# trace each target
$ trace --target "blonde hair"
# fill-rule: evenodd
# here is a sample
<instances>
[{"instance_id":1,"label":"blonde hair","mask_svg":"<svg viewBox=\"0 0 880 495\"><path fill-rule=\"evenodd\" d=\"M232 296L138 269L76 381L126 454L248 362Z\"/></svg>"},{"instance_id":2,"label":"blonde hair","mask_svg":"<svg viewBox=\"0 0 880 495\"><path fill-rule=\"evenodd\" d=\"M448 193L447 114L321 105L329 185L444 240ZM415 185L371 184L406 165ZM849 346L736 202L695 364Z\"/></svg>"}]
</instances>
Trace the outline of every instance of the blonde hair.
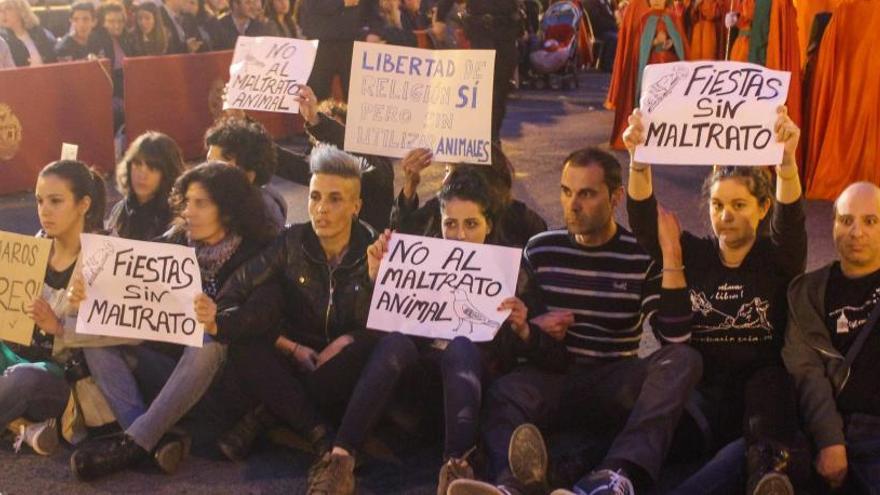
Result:
<instances>
[{"instance_id":1,"label":"blonde hair","mask_svg":"<svg viewBox=\"0 0 880 495\"><path fill-rule=\"evenodd\" d=\"M0 0L0 9L9 6L11 7L16 11L20 18L23 26L26 30L30 30L40 25L40 22L37 16L33 12L29 3L25 0Z\"/></svg>"}]
</instances>

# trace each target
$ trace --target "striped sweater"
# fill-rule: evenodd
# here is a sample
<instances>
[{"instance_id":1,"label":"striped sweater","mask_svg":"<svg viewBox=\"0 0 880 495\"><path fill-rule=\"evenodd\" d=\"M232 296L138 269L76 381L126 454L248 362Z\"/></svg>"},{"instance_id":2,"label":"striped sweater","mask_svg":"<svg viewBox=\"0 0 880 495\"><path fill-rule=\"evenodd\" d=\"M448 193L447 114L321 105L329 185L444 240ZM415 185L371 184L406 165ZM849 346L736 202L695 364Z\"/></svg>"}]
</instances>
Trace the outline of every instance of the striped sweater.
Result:
<instances>
[{"instance_id":1,"label":"striped sweater","mask_svg":"<svg viewBox=\"0 0 880 495\"><path fill-rule=\"evenodd\" d=\"M537 314L547 311L570 311L575 316L575 323L569 328L564 341L568 351L574 357L605 358L610 359L637 356L643 325L646 320L662 343L685 342L690 336L690 311L685 290L661 290L662 270L637 242L632 233L618 225L617 234L603 246L587 247L578 244L567 230L554 230L537 235L530 240L524 251L525 266L534 282L530 285L537 294L529 294L529 308Z\"/></svg>"}]
</instances>

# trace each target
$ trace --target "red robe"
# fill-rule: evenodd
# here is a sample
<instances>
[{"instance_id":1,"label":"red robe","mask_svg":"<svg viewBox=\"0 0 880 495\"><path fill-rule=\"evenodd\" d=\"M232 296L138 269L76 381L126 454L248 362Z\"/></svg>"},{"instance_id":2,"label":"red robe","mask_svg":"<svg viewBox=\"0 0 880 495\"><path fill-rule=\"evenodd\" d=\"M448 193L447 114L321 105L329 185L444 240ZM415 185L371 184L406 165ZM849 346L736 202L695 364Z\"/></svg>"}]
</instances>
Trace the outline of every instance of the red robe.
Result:
<instances>
[{"instance_id":1,"label":"red robe","mask_svg":"<svg viewBox=\"0 0 880 495\"><path fill-rule=\"evenodd\" d=\"M692 24L692 32L690 38L690 60L715 60L718 56L718 46L724 42L719 37L719 22L726 10L722 0L700 0L698 4L691 4L688 10Z\"/></svg>"}]
</instances>

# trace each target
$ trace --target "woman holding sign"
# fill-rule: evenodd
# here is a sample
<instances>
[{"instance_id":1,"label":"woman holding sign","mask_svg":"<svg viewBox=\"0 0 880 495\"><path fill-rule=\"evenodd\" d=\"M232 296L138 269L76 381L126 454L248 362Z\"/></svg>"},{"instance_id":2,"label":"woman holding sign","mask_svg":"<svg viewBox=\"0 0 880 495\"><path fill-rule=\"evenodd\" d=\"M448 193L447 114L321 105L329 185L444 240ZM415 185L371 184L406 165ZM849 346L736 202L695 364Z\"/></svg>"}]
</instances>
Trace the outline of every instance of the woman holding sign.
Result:
<instances>
[{"instance_id":1,"label":"woman holding sign","mask_svg":"<svg viewBox=\"0 0 880 495\"><path fill-rule=\"evenodd\" d=\"M105 203L104 183L100 175L79 161L61 160L50 164L43 168L38 177L35 189L38 216L42 229L38 236L50 238L52 242L42 295L29 302L25 308L27 315L36 323L30 346L0 342L0 426L12 427L15 419L15 433L20 435L19 442L27 443L40 455L49 455L57 447L59 434L57 420L64 412L72 391L64 375L69 375L66 364L71 355L68 351L54 356L55 338L73 331L75 317L66 313L66 293L80 250L80 233L101 230Z\"/></svg>"},{"instance_id":2,"label":"woman holding sign","mask_svg":"<svg viewBox=\"0 0 880 495\"><path fill-rule=\"evenodd\" d=\"M247 322L225 320L219 317L213 300L236 268L257 253L276 233L265 213L260 193L248 180L240 169L218 162L208 162L188 171L176 181L171 194L171 203L176 216L176 227L161 240L194 247L202 282L202 292L194 299L194 311L206 334L202 347L185 347L178 360L145 344L92 348L85 349L88 366L99 387L106 397L124 432L87 443L75 451L70 460L71 470L78 479L90 480L132 467L152 457L161 469L168 473L174 472L188 451L190 439L170 431L176 424L201 398L211 384L226 357L226 342L251 329L271 328L268 321L257 319ZM261 314L270 319L277 314L274 298L260 297ZM80 282L71 287L71 304L78 304L85 299L85 284ZM159 391L151 403L144 400L141 388Z\"/></svg>"},{"instance_id":3,"label":"woman holding sign","mask_svg":"<svg viewBox=\"0 0 880 495\"><path fill-rule=\"evenodd\" d=\"M785 106L779 108L775 127L776 141L784 144L783 160L776 168L775 188L768 170L756 167L714 167L703 185L714 236L703 238L681 231L676 216L656 205L650 165L635 162L635 147L644 142L645 128L638 110L633 112L623 138L631 155L627 205L630 223L641 244L653 255L659 255L661 239L677 243L678 260L666 261L663 270L679 273L686 281L692 302L693 322L690 344L702 353L705 371L698 389L699 410L707 421L713 451L744 436L745 441L729 445L711 463L716 469L706 468L680 487L684 493L717 493L713 490L747 483L748 493L775 488L772 493L795 493L788 477L796 466L793 449L798 432L796 400L792 382L781 361L780 352L787 320L786 290L790 281L805 269L807 246L804 209L795 155L800 131L788 116ZM743 445L747 446L748 480L741 479L744 459ZM729 469L716 467L731 460ZM769 235L765 230L769 216Z\"/></svg>"},{"instance_id":4,"label":"woman holding sign","mask_svg":"<svg viewBox=\"0 0 880 495\"><path fill-rule=\"evenodd\" d=\"M435 407L442 408L445 419L444 463L439 474L438 493L445 494L449 484L457 478L474 478L469 459L477 440L483 386L493 374L498 373L511 365L514 348L528 341L530 332L525 304L514 296L503 301L498 310L510 309L510 315L491 343L479 346L464 336L451 341L409 337L405 351L398 354L398 362L391 363L374 353L364 370L350 401L331 454L348 457L359 447L384 408L404 371L419 362L427 373L442 382L443 402ZM442 235L444 239L485 244L493 229L498 213L497 203L486 193L489 189L477 166L459 165L449 176L439 194ZM386 230L366 252L371 281L377 277L382 259L387 252L392 233ZM316 485L323 480L324 473L318 472L312 481ZM420 383L418 388L434 390L429 384Z\"/></svg>"}]
</instances>

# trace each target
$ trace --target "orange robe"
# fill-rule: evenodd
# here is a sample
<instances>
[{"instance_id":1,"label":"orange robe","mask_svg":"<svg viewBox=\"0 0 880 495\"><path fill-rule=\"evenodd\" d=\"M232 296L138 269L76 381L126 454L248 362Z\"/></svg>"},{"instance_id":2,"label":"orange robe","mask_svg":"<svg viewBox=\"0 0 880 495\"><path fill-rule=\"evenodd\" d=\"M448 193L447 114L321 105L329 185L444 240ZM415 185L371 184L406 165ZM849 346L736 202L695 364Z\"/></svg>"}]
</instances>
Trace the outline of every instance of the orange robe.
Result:
<instances>
[{"instance_id":1,"label":"orange robe","mask_svg":"<svg viewBox=\"0 0 880 495\"><path fill-rule=\"evenodd\" d=\"M795 0L794 2L797 12L798 35L800 47L801 60L806 64L806 54L809 43L809 37L811 32L813 20L817 13L831 11L841 2L838 0Z\"/></svg>"},{"instance_id":2,"label":"orange robe","mask_svg":"<svg viewBox=\"0 0 880 495\"><path fill-rule=\"evenodd\" d=\"M791 72L789 91L786 103L789 115L798 126L802 128L803 119L802 114L803 98L802 91L803 79L802 62L798 40L798 29L795 9L791 0L773 0L771 7L765 66L770 69L786 71ZM797 150L797 162L803 168L804 148L802 140Z\"/></svg>"},{"instance_id":3,"label":"orange robe","mask_svg":"<svg viewBox=\"0 0 880 495\"><path fill-rule=\"evenodd\" d=\"M724 12L723 5L720 0L699 0L699 4L691 5L689 11L693 26L690 41L690 60L715 60L718 52L718 22Z\"/></svg>"},{"instance_id":4,"label":"orange robe","mask_svg":"<svg viewBox=\"0 0 880 495\"><path fill-rule=\"evenodd\" d=\"M856 181L869 181L880 185L880 77L880 59L877 55L877 48L880 44L880 11L877 0L845 0L834 12L820 45L812 93L809 98L810 124L805 182L807 197L832 200L849 184Z\"/></svg>"},{"instance_id":5,"label":"orange robe","mask_svg":"<svg viewBox=\"0 0 880 495\"><path fill-rule=\"evenodd\" d=\"M735 0L733 11L739 14L739 18L736 26L739 30L738 35L731 49L729 60L743 62L748 62L749 58L749 38L755 5L754 0Z\"/></svg>"}]
</instances>

